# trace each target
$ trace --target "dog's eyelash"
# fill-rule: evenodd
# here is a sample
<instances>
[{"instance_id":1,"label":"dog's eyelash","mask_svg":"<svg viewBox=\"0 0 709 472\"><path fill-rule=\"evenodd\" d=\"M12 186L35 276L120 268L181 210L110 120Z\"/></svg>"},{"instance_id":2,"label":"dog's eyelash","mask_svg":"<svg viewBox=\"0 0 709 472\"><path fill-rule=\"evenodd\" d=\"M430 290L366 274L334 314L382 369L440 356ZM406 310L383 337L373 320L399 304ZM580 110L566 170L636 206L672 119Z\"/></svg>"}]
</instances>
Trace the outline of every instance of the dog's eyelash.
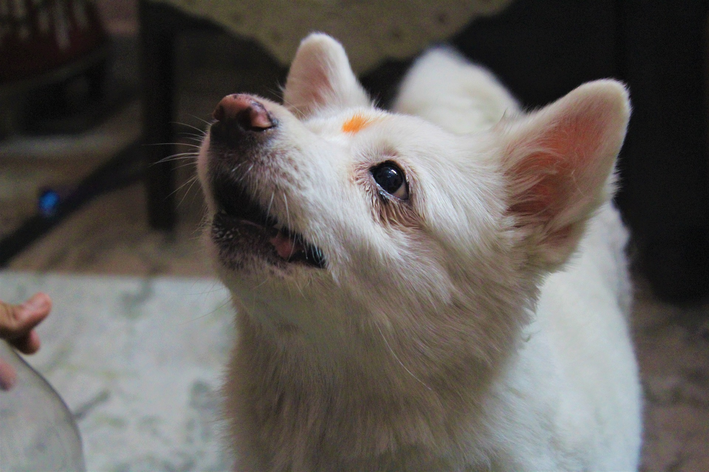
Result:
<instances>
[{"instance_id":1,"label":"dog's eyelash","mask_svg":"<svg viewBox=\"0 0 709 472\"><path fill-rule=\"evenodd\" d=\"M406 186L409 194L407 199L398 198L385 192L376 182L371 171L386 162L394 163L389 160L373 165L369 164L360 166L354 173L355 177L354 181L356 185L362 188L367 199L367 203L371 209L373 219L383 225L402 228L416 228L421 226L421 219L416 210L411 197L414 193L415 181L411 172L406 172ZM404 167L397 165L403 172Z\"/></svg>"}]
</instances>

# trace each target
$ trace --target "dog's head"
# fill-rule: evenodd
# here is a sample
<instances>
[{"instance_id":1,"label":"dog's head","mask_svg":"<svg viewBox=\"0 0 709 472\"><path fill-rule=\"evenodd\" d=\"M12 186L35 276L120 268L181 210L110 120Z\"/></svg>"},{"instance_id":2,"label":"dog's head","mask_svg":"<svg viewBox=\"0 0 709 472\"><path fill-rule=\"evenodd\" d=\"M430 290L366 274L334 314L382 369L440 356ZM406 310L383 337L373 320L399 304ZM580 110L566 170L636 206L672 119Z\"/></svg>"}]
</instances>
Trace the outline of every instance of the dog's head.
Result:
<instances>
[{"instance_id":1,"label":"dog's head","mask_svg":"<svg viewBox=\"0 0 709 472\"><path fill-rule=\"evenodd\" d=\"M393 333L388 348L409 349L425 364L461 347L488 361L510 339L533 301L540 276L563 265L577 245L588 217L612 194L612 169L625 133L629 110L626 91L616 82L604 81L584 85L552 105L528 115L506 119L492 129L473 136L453 135L417 117L388 113L373 107L351 70L342 45L323 34L313 34L301 44L288 76L283 105L242 93L223 98L214 113L215 121L203 144L197 164L208 205L208 244L217 262L221 277L234 294L238 307L260 323L316 339L329 339L340 348L362 333Z\"/></svg>"}]
</instances>

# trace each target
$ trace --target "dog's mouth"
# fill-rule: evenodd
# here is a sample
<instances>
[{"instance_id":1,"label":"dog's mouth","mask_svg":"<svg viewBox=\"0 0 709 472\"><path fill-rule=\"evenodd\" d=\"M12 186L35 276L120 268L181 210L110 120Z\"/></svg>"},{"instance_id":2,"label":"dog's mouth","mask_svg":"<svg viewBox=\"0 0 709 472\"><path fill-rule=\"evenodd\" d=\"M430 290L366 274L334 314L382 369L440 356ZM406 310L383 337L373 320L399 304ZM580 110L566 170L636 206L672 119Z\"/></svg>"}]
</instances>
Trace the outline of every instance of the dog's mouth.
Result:
<instances>
[{"instance_id":1,"label":"dog's mouth","mask_svg":"<svg viewBox=\"0 0 709 472\"><path fill-rule=\"evenodd\" d=\"M218 209L212 222L212 238L218 243L232 247L238 246L241 250L245 249L264 254L267 259L273 259L277 262L295 263L323 269L326 263L323 253L319 248L305 240L302 235L286 227L254 201L244 189L231 182L226 183L217 181L214 185L214 196Z\"/></svg>"}]
</instances>

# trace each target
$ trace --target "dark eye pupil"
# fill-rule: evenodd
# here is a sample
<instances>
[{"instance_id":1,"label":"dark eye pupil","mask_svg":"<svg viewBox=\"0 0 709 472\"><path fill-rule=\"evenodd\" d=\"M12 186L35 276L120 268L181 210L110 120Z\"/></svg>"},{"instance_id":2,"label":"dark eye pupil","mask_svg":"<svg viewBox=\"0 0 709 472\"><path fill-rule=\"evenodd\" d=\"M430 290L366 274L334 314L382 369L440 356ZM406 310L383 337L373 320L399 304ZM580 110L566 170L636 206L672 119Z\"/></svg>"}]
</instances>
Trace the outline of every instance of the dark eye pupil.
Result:
<instances>
[{"instance_id":1,"label":"dark eye pupil","mask_svg":"<svg viewBox=\"0 0 709 472\"><path fill-rule=\"evenodd\" d=\"M403 172L395 166L390 164L384 164L374 169L372 174L377 184L385 191L393 195L401 186L404 182Z\"/></svg>"}]
</instances>

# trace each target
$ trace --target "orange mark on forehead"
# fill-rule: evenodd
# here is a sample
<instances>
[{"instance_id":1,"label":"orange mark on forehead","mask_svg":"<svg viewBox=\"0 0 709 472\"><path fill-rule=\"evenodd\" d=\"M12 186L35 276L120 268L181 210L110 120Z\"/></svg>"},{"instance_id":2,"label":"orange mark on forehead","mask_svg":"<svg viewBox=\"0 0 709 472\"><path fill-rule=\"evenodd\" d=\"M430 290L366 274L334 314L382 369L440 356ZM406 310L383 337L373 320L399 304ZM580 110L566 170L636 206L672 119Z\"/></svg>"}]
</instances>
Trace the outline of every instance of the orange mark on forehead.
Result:
<instances>
[{"instance_id":1,"label":"orange mark on forehead","mask_svg":"<svg viewBox=\"0 0 709 472\"><path fill-rule=\"evenodd\" d=\"M343 123L342 128L342 132L355 134L357 133L371 124L373 120L359 113L357 113L349 119Z\"/></svg>"}]
</instances>

